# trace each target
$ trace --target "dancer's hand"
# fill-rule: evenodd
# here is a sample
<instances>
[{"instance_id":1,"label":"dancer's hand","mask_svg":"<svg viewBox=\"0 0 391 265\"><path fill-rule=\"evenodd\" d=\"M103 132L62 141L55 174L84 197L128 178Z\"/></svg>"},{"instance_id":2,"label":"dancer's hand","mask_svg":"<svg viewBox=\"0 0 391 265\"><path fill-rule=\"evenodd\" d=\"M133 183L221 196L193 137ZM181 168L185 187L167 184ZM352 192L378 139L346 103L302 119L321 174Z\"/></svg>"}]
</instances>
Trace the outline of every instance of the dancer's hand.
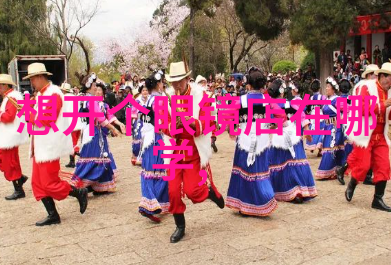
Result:
<instances>
[{"instance_id":1,"label":"dancer's hand","mask_svg":"<svg viewBox=\"0 0 391 265\"><path fill-rule=\"evenodd\" d=\"M191 122L189 125L189 127L195 131L196 130L196 126L194 120L192 124ZM185 116L185 119L187 123L192 117Z\"/></svg>"},{"instance_id":2,"label":"dancer's hand","mask_svg":"<svg viewBox=\"0 0 391 265\"><path fill-rule=\"evenodd\" d=\"M122 134L126 134L126 126L122 123L120 123L120 126L119 124L121 132Z\"/></svg>"},{"instance_id":3,"label":"dancer's hand","mask_svg":"<svg viewBox=\"0 0 391 265\"><path fill-rule=\"evenodd\" d=\"M275 124L271 124L269 127L270 130L274 130L277 129L277 125Z\"/></svg>"},{"instance_id":4,"label":"dancer's hand","mask_svg":"<svg viewBox=\"0 0 391 265\"><path fill-rule=\"evenodd\" d=\"M112 129L112 133L114 137L117 137L121 135L121 133L116 129L114 129L113 131Z\"/></svg>"},{"instance_id":5,"label":"dancer's hand","mask_svg":"<svg viewBox=\"0 0 391 265\"><path fill-rule=\"evenodd\" d=\"M310 135L304 135L304 139L305 139L310 142L312 142L312 136Z\"/></svg>"},{"instance_id":6,"label":"dancer's hand","mask_svg":"<svg viewBox=\"0 0 391 265\"><path fill-rule=\"evenodd\" d=\"M181 118L182 117L176 117L176 129L178 129L183 128L183 124Z\"/></svg>"},{"instance_id":7,"label":"dancer's hand","mask_svg":"<svg viewBox=\"0 0 391 265\"><path fill-rule=\"evenodd\" d=\"M391 99L386 99L388 100L384 101L384 104L386 108L390 107L391 105Z\"/></svg>"}]
</instances>

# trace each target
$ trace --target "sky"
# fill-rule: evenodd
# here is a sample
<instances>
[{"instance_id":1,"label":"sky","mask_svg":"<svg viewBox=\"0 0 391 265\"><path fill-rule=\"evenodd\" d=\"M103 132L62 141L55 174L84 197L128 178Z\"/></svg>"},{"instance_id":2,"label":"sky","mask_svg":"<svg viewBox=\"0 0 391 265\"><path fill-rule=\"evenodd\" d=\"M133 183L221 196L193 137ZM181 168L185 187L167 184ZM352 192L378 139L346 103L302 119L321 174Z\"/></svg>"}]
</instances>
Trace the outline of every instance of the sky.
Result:
<instances>
[{"instance_id":1,"label":"sky","mask_svg":"<svg viewBox=\"0 0 391 265\"><path fill-rule=\"evenodd\" d=\"M119 39L124 35L128 39L132 37L132 32L138 27L145 26L151 19L153 13L160 4L161 0L101 0L100 9L98 15L82 30L81 34L86 36L94 42L96 46L107 40L112 38ZM97 0L83 0L88 2Z\"/></svg>"}]
</instances>

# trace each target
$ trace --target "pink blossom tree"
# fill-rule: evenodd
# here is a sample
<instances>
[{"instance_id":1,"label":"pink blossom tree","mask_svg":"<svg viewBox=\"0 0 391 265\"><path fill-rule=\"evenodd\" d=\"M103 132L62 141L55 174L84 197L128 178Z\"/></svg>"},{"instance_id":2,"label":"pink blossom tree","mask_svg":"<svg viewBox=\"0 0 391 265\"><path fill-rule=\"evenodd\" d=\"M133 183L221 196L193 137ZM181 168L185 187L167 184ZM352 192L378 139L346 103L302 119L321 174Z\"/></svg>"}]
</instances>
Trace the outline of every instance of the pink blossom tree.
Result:
<instances>
[{"instance_id":1,"label":"pink blossom tree","mask_svg":"<svg viewBox=\"0 0 391 265\"><path fill-rule=\"evenodd\" d=\"M113 40L107 41L104 45L104 55L108 61L113 62L109 64L111 69L116 68L116 70L121 72L130 71L131 73L146 74L152 69L161 68L166 68L171 52L175 45L175 41L183 22L188 16L190 12L189 8L185 5L181 4L182 0L165 0L155 12L152 19L149 24L139 28L138 32L132 31L133 41L126 41L126 36L122 36L120 40Z\"/></svg>"}]
</instances>

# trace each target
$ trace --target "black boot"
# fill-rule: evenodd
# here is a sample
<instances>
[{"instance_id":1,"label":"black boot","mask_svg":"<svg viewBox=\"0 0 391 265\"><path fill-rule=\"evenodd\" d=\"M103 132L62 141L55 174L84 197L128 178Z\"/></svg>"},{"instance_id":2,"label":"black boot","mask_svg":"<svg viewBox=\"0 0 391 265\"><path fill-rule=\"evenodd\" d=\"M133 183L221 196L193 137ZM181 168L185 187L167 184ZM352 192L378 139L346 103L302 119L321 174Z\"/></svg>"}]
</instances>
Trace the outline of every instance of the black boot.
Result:
<instances>
[{"instance_id":1,"label":"black boot","mask_svg":"<svg viewBox=\"0 0 391 265\"><path fill-rule=\"evenodd\" d=\"M56 209L54 201L51 197L46 197L41 200L45 207L47 211L48 215L46 218L41 221L36 222L36 226L44 226L56 224L60 224L61 222L60 217Z\"/></svg>"},{"instance_id":2,"label":"black boot","mask_svg":"<svg viewBox=\"0 0 391 265\"><path fill-rule=\"evenodd\" d=\"M339 169L337 169L337 178L341 185L345 185L344 176L345 173L348 167L348 165L346 162L344 166L343 166Z\"/></svg>"},{"instance_id":3,"label":"black boot","mask_svg":"<svg viewBox=\"0 0 391 265\"><path fill-rule=\"evenodd\" d=\"M391 208L385 204L382 198L383 198L385 190L387 183L387 181L381 181L375 184L375 193L374 198L372 204L372 208L377 209L382 211L391 212Z\"/></svg>"},{"instance_id":4,"label":"black boot","mask_svg":"<svg viewBox=\"0 0 391 265\"><path fill-rule=\"evenodd\" d=\"M301 204L305 201L304 200L301 196L296 196L292 202L292 203L297 204Z\"/></svg>"},{"instance_id":5,"label":"black boot","mask_svg":"<svg viewBox=\"0 0 391 265\"><path fill-rule=\"evenodd\" d=\"M345 193L346 200L350 202L352 200L356 186L357 186L357 180L355 178L351 177L351 179L347 187L347 189Z\"/></svg>"},{"instance_id":6,"label":"black boot","mask_svg":"<svg viewBox=\"0 0 391 265\"><path fill-rule=\"evenodd\" d=\"M69 195L78 199L80 207L80 212L82 215L86 211L88 203L88 190L89 189L85 188L78 189L72 186L72 190L70 191Z\"/></svg>"},{"instance_id":7,"label":"black boot","mask_svg":"<svg viewBox=\"0 0 391 265\"><path fill-rule=\"evenodd\" d=\"M19 180L18 179L18 184L21 186L25 185L23 184L27 182L28 178L28 177L24 175L23 174Z\"/></svg>"},{"instance_id":8,"label":"black boot","mask_svg":"<svg viewBox=\"0 0 391 265\"><path fill-rule=\"evenodd\" d=\"M216 137L213 137L211 138L212 140L211 146L216 154L218 151L218 149L216 145Z\"/></svg>"},{"instance_id":9,"label":"black boot","mask_svg":"<svg viewBox=\"0 0 391 265\"><path fill-rule=\"evenodd\" d=\"M368 185L376 185L373 182L373 172L371 168L367 173L365 180L363 183L363 184Z\"/></svg>"},{"instance_id":10,"label":"black boot","mask_svg":"<svg viewBox=\"0 0 391 265\"><path fill-rule=\"evenodd\" d=\"M208 198L214 202L215 202L217 206L221 209L223 209L225 206L224 198L221 196L219 199L216 194L212 188L213 187L209 187L209 196Z\"/></svg>"},{"instance_id":11,"label":"black boot","mask_svg":"<svg viewBox=\"0 0 391 265\"><path fill-rule=\"evenodd\" d=\"M177 227L173 234L171 235L170 240L171 243L176 243L178 242L184 237L185 233L185 219L184 214L173 214L176 226Z\"/></svg>"},{"instance_id":12,"label":"black boot","mask_svg":"<svg viewBox=\"0 0 391 265\"><path fill-rule=\"evenodd\" d=\"M70 155L69 158L70 158L70 162L66 165L65 166L65 167L70 168L75 168L75 157L74 155Z\"/></svg>"},{"instance_id":13,"label":"black boot","mask_svg":"<svg viewBox=\"0 0 391 265\"><path fill-rule=\"evenodd\" d=\"M19 179L11 182L13 182L14 189L14 193L11 195L4 198L7 200L15 200L26 197L25 196L25 193L23 188L23 184L27 181L28 178L27 177L22 175L23 176Z\"/></svg>"}]
</instances>

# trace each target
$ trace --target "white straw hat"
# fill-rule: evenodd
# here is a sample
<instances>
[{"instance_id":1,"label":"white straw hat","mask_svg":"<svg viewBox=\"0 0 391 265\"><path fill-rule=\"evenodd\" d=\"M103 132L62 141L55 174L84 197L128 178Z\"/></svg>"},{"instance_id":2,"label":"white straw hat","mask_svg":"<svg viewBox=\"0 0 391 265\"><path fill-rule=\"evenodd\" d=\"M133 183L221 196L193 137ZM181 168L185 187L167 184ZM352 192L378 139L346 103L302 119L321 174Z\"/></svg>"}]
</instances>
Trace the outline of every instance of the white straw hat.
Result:
<instances>
[{"instance_id":1,"label":"white straw hat","mask_svg":"<svg viewBox=\"0 0 391 265\"><path fill-rule=\"evenodd\" d=\"M371 73L375 73L375 71L379 70L379 67L378 66L374 64L371 64L367 66L364 72L363 72L361 77L364 79L365 79L367 75Z\"/></svg>"},{"instance_id":2,"label":"white straw hat","mask_svg":"<svg viewBox=\"0 0 391 265\"><path fill-rule=\"evenodd\" d=\"M0 84L6 84L10 85L15 86L17 85L13 82L12 77L11 75L5 74L0 74Z\"/></svg>"},{"instance_id":3,"label":"white straw hat","mask_svg":"<svg viewBox=\"0 0 391 265\"><path fill-rule=\"evenodd\" d=\"M52 73L51 73L46 70L46 66L42 63L33 63L28 66L28 75L22 79L24 80L29 79L34 76L41 75L52 75Z\"/></svg>"},{"instance_id":4,"label":"white straw hat","mask_svg":"<svg viewBox=\"0 0 391 265\"><path fill-rule=\"evenodd\" d=\"M166 80L171 83L172 82L176 82L181 80L189 76L192 72L193 71L188 71L183 61L179 62L173 63L170 64L170 72L167 76L166 74Z\"/></svg>"}]
</instances>

